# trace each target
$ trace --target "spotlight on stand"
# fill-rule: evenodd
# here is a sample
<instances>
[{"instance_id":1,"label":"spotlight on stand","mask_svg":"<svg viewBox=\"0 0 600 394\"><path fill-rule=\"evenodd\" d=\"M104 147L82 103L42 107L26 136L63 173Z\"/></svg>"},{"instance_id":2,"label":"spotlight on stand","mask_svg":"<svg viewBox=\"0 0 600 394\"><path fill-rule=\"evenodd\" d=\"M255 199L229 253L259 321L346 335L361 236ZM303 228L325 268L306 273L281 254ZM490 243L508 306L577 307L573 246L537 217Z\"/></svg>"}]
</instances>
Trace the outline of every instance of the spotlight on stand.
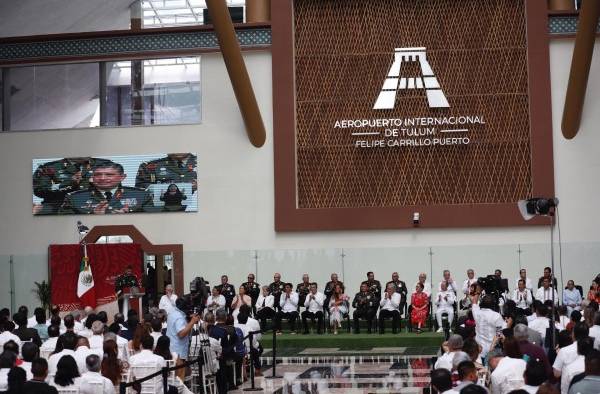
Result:
<instances>
[{"instance_id":1,"label":"spotlight on stand","mask_svg":"<svg viewBox=\"0 0 600 394\"><path fill-rule=\"evenodd\" d=\"M557 207L559 202L558 198L530 198L532 199L522 200L518 201L517 205L521 214L525 220L529 220L537 216L547 216L551 215L551 211Z\"/></svg>"}]
</instances>

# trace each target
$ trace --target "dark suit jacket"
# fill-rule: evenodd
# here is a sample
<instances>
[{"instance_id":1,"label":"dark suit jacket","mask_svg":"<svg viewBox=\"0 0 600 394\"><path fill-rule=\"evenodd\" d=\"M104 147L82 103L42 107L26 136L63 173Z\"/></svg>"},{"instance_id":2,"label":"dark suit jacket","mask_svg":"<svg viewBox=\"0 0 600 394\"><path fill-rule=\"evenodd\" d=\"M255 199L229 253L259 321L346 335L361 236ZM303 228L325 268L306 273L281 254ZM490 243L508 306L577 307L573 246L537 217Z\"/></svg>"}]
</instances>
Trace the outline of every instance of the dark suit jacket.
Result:
<instances>
[{"instance_id":1,"label":"dark suit jacket","mask_svg":"<svg viewBox=\"0 0 600 394\"><path fill-rule=\"evenodd\" d=\"M44 382L35 381L31 380L26 382L24 386L24 392L28 394L59 394L56 388L51 386Z\"/></svg>"}]
</instances>

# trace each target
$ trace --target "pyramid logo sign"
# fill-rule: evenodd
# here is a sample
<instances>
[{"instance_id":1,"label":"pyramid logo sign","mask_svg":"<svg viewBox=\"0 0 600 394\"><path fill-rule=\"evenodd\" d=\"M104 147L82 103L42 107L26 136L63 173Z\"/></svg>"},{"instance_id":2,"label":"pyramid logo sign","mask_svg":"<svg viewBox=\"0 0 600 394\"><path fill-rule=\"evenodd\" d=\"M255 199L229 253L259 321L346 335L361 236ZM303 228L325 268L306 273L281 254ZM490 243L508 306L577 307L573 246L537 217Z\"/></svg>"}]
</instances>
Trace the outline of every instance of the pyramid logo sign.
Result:
<instances>
[{"instance_id":1,"label":"pyramid logo sign","mask_svg":"<svg viewBox=\"0 0 600 394\"><path fill-rule=\"evenodd\" d=\"M422 47L414 47L410 48L395 48L394 61L389 71L385 80L381 91L373 108L377 110L390 109L394 108L398 90L411 89L425 89L429 106L431 108L448 108L450 106L426 57L426 48ZM421 76L417 77L403 77L400 75L402 62L419 62L421 69Z\"/></svg>"}]
</instances>

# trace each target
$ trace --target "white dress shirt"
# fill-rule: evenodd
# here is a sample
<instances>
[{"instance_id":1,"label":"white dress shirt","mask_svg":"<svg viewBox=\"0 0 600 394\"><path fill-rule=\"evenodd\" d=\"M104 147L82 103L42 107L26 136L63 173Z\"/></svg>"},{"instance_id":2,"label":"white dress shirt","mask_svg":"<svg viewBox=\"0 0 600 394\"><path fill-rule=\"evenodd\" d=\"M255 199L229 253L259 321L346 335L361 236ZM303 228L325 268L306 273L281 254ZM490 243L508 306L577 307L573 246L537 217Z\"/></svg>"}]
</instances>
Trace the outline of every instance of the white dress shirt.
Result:
<instances>
[{"instance_id":1,"label":"white dress shirt","mask_svg":"<svg viewBox=\"0 0 600 394\"><path fill-rule=\"evenodd\" d=\"M250 329L250 331L256 332L261 330L260 323L255 319L251 317L248 317L248 320L246 324ZM262 338L262 334L261 333L258 333L254 334L254 336L258 342Z\"/></svg>"},{"instance_id":2,"label":"white dress shirt","mask_svg":"<svg viewBox=\"0 0 600 394\"><path fill-rule=\"evenodd\" d=\"M472 307L472 311L476 324L475 330L476 332L476 342L482 347L481 356L482 358L486 356L497 333L507 325L500 314L490 309L485 308L481 308L476 303Z\"/></svg>"},{"instance_id":3,"label":"white dress shirt","mask_svg":"<svg viewBox=\"0 0 600 394\"><path fill-rule=\"evenodd\" d=\"M453 306L456 300L456 297L454 292L450 291L440 291L437 295L435 301L436 305L438 309L453 309Z\"/></svg>"},{"instance_id":4,"label":"white dress shirt","mask_svg":"<svg viewBox=\"0 0 600 394\"><path fill-rule=\"evenodd\" d=\"M458 294L459 289L458 286L458 285L454 279L450 279L447 283L447 291L450 291L454 293L454 294ZM438 284L438 292L441 291L441 284L447 281L443 280Z\"/></svg>"},{"instance_id":5,"label":"white dress shirt","mask_svg":"<svg viewBox=\"0 0 600 394\"><path fill-rule=\"evenodd\" d=\"M575 340L572 344L567 346L560 349L559 350L555 360L553 364L553 369L562 373L563 373L566 367L570 364L578 357L577 348L577 343Z\"/></svg>"},{"instance_id":6,"label":"white dress shirt","mask_svg":"<svg viewBox=\"0 0 600 394\"><path fill-rule=\"evenodd\" d=\"M207 309L209 311L215 312L217 309L224 308L226 304L226 300L224 296L220 295L214 298L211 294L211 296L209 296L206 303ZM212 304L217 304L215 305Z\"/></svg>"},{"instance_id":7,"label":"white dress shirt","mask_svg":"<svg viewBox=\"0 0 600 394\"><path fill-rule=\"evenodd\" d=\"M289 313L297 311L297 309L299 298L298 293L294 292L291 292L288 298L288 294L284 293L281 294L280 299L280 306L282 310L283 313Z\"/></svg>"},{"instance_id":8,"label":"white dress shirt","mask_svg":"<svg viewBox=\"0 0 600 394\"><path fill-rule=\"evenodd\" d=\"M159 369L165 366L166 362L164 358L160 356L153 353L150 350L144 349L137 354L133 355L129 358L129 362L130 366L134 367L139 366L150 366L155 367Z\"/></svg>"},{"instance_id":9,"label":"white dress shirt","mask_svg":"<svg viewBox=\"0 0 600 394\"><path fill-rule=\"evenodd\" d=\"M40 346L40 351L52 352L56 349L56 345L58 338L59 337L50 337L44 342L43 342L41 348Z\"/></svg>"},{"instance_id":10,"label":"white dress shirt","mask_svg":"<svg viewBox=\"0 0 600 394\"><path fill-rule=\"evenodd\" d=\"M543 289L545 288L541 287L537 290L535 298L543 303L544 302L548 300L552 301L553 299L553 293L554 295L554 301L557 305L560 301L560 300L557 293L553 288L549 287L548 289Z\"/></svg>"},{"instance_id":11,"label":"white dress shirt","mask_svg":"<svg viewBox=\"0 0 600 394\"><path fill-rule=\"evenodd\" d=\"M467 295L470 294L470 288L473 284L477 283L477 278L469 279L468 278L463 282L462 289L463 294Z\"/></svg>"},{"instance_id":12,"label":"white dress shirt","mask_svg":"<svg viewBox=\"0 0 600 394\"><path fill-rule=\"evenodd\" d=\"M87 340L89 341L90 349L98 349L103 350L104 335L93 335Z\"/></svg>"},{"instance_id":13,"label":"white dress shirt","mask_svg":"<svg viewBox=\"0 0 600 394\"><path fill-rule=\"evenodd\" d=\"M529 308L533 301L531 291L526 287L522 292L517 288L513 290L512 296L512 300L516 303L517 308L524 309Z\"/></svg>"},{"instance_id":14,"label":"white dress shirt","mask_svg":"<svg viewBox=\"0 0 600 394\"><path fill-rule=\"evenodd\" d=\"M162 335L162 333L160 332L154 332L154 331L149 334L154 338L153 350L156 347L158 340Z\"/></svg>"},{"instance_id":15,"label":"white dress shirt","mask_svg":"<svg viewBox=\"0 0 600 394\"><path fill-rule=\"evenodd\" d=\"M582 299L581 295L577 289L573 287L573 290L565 289L563 291L563 304L571 308L571 304L575 304L575 309L579 309L581 305L582 301Z\"/></svg>"},{"instance_id":16,"label":"white dress shirt","mask_svg":"<svg viewBox=\"0 0 600 394\"><path fill-rule=\"evenodd\" d=\"M97 355L102 359L103 357L103 349L95 349L93 350L85 346L79 346L75 351L74 357L77 364L80 375L86 372L87 370L86 360L87 356L92 355L92 354Z\"/></svg>"},{"instance_id":17,"label":"white dress shirt","mask_svg":"<svg viewBox=\"0 0 600 394\"><path fill-rule=\"evenodd\" d=\"M322 312L323 310L323 306L325 299L324 293L318 292L315 294L309 293L306 297L304 305L307 311L311 313ZM314 295L314 299L312 299L313 297Z\"/></svg>"},{"instance_id":18,"label":"white dress shirt","mask_svg":"<svg viewBox=\"0 0 600 394\"><path fill-rule=\"evenodd\" d=\"M48 361L48 371L49 375L56 375L57 365L59 361L62 356L69 355L75 358L75 352L69 349L65 349L60 352L52 355L51 355Z\"/></svg>"},{"instance_id":19,"label":"white dress shirt","mask_svg":"<svg viewBox=\"0 0 600 394\"><path fill-rule=\"evenodd\" d=\"M89 339L93 334L93 332L91 330L84 327L81 331L78 332L78 335Z\"/></svg>"},{"instance_id":20,"label":"white dress shirt","mask_svg":"<svg viewBox=\"0 0 600 394\"><path fill-rule=\"evenodd\" d=\"M15 335L8 331L3 331L5 332L0 333L0 348L2 348L6 342L8 342L11 340L15 342L19 347L20 349L21 345L21 341L18 336Z\"/></svg>"},{"instance_id":21,"label":"white dress shirt","mask_svg":"<svg viewBox=\"0 0 600 394\"><path fill-rule=\"evenodd\" d=\"M561 376L561 394L568 394L570 384L574 376L581 373L585 372L585 356L581 355L577 355L577 356L570 364L566 365Z\"/></svg>"},{"instance_id":22,"label":"white dress shirt","mask_svg":"<svg viewBox=\"0 0 600 394\"><path fill-rule=\"evenodd\" d=\"M273 309L274 303L274 296L270 295L267 295L266 297L261 294L260 294L257 299L256 303L255 304L256 310L259 311L263 309L263 302L264 304L264 308L268 308Z\"/></svg>"},{"instance_id":23,"label":"white dress shirt","mask_svg":"<svg viewBox=\"0 0 600 394\"><path fill-rule=\"evenodd\" d=\"M530 394L537 394L539 387L540 386L532 386L525 384L521 389L525 391Z\"/></svg>"},{"instance_id":24,"label":"white dress shirt","mask_svg":"<svg viewBox=\"0 0 600 394\"><path fill-rule=\"evenodd\" d=\"M84 325L79 321L75 320L73 330L75 334L79 335L79 333L85 329Z\"/></svg>"},{"instance_id":25,"label":"white dress shirt","mask_svg":"<svg viewBox=\"0 0 600 394\"><path fill-rule=\"evenodd\" d=\"M401 296L398 292L394 292L390 298L386 298L387 293L384 294L380 303L381 310L394 311L399 311L399 306L401 302Z\"/></svg>"},{"instance_id":26,"label":"white dress shirt","mask_svg":"<svg viewBox=\"0 0 600 394\"><path fill-rule=\"evenodd\" d=\"M37 320L35 316L35 315L29 318L28 317L27 324L27 328L35 328L33 327L37 325Z\"/></svg>"},{"instance_id":27,"label":"white dress shirt","mask_svg":"<svg viewBox=\"0 0 600 394\"><path fill-rule=\"evenodd\" d=\"M102 394L115 394L115 390L113 385L111 381L100 374L101 373L87 371L81 375L79 394L100 394L96 391L96 386L92 385L92 383L102 383L103 387Z\"/></svg>"},{"instance_id":28,"label":"white dress shirt","mask_svg":"<svg viewBox=\"0 0 600 394\"><path fill-rule=\"evenodd\" d=\"M442 355L436 362L434 366L435 369L442 368L449 370L447 371L452 371L452 364L453 358L456 353L457 352L451 351L453 352L447 352Z\"/></svg>"},{"instance_id":29,"label":"white dress shirt","mask_svg":"<svg viewBox=\"0 0 600 394\"><path fill-rule=\"evenodd\" d=\"M23 361L19 367L25 370L26 374L26 379L29 380L33 379L33 375L31 371L31 369L32 363L30 362Z\"/></svg>"},{"instance_id":30,"label":"white dress shirt","mask_svg":"<svg viewBox=\"0 0 600 394\"><path fill-rule=\"evenodd\" d=\"M524 380L523 375L527 365L525 360L507 357L503 357L499 362L496 368L491 375L491 394L506 394L514 390L518 390L524 386Z\"/></svg>"},{"instance_id":31,"label":"white dress shirt","mask_svg":"<svg viewBox=\"0 0 600 394\"><path fill-rule=\"evenodd\" d=\"M549 327L549 319L545 317L541 317L537 316L534 319L529 322L528 327L540 333L542 340L544 340L546 336L546 331Z\"/></svg>"},{"instance_id":32,"label":"white dress shirt","mask_svg":"<svg viewBox=\"0 0 600 394\"><path fill-rule=\"evenodd\" d=\"M533 288L531 279L527 277L525 280L525 288L531 290L529 291L533 292ZM515 281L515 289L518 289L518 282L523 278L518 277Z\"/></svg>"},{"instance_id":33,"label":"white dress shirt","mask_svg":"<svg viewBox=\"0 0 600 394\"><path fill-rule=\"evenodd\" d=\"M81 377L78 377L73 379L73 384L66 386L60 386L54 382L54 378L50 379L52 380L47 383L51 386L55 387L60 393L60 390L65 389L79 389L81 382Z\"/></svg>"},{"instance_id":34,"label":"white dress shirt","mask_svg":"<svg viewBox=\"0 0 600 394\"><path fill-rule=\"evenodd\" d=\"M594 338L594 347L596 350L600 350L600 325L593 325L589 330L589 336L593 338Z\"/></svg>"},{"instance_id":35,"label":"white dress shirt","mask_svg":"<svg viewBox=\"0 0 600 394\"><path fill-rule=\"evenodd\" d=\"M159 302L159 309L163 309L164 310L168 313L170 313L172 309L175 305L175 303L177 299L177 295L173 293L170 297L166 294L162 296Z\"/></svg>"}]
</instances>

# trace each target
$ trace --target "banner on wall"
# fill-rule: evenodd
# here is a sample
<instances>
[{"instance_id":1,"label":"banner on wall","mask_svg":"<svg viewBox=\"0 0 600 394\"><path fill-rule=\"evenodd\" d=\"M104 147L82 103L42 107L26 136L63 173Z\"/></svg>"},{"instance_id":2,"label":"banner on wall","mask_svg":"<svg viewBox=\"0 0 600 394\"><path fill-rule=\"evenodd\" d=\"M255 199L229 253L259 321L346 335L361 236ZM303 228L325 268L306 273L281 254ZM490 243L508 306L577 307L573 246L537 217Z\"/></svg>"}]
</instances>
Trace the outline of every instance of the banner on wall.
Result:
<instances>
[{"instance_id":1,"label":"banner on wall","mask_svg":"<svg viewBox=\"0 0 600 394\"><path fill-rule=\"evenodd\" d=\"M89 280L93 282L93 292L97 306L106 308L107 304L116 304L115 283L116 278L123 273L126 267L131 265L133 273L141 282L142 276L142 252L139 244L91 244L86 246L89 270L92 276ZM68 311L81 309L91 301L85 297L80 299L79 286L82 261L85 257L83 247L78 244L67 244L65 245L50 245L49 250L49 257L51 292L51 300L52 304L58 305L61 311Z\"/></svg>"},{"instance_id":2,"label":"banner on wall","mask_svg":"<svg viewBox=\"0 0 600 394\"><path fill-rule=\"evenodd\" d=\"M197 155L193 153L170 153L147 155L82 157L33 159L33 215L90 214L114 214L152 212L194 212L198 211L197 194Z\"/></svg>"}]
</instances>

